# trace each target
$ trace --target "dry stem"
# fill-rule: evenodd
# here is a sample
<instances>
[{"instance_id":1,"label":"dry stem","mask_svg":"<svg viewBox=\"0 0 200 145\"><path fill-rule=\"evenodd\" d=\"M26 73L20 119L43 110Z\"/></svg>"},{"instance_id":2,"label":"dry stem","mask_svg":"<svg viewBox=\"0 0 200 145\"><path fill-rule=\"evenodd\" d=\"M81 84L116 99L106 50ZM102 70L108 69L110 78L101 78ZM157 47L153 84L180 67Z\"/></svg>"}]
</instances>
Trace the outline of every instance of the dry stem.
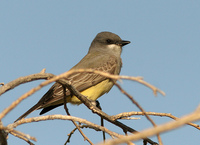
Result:
<instances>
[{"instance_id":1,"label":"dry stem","mask_svg":"<svg viewBox=\"0 0 200 145\"><path fill-rule=\"evenodd\" d=\"M149 137L157 134L160 133L168 131L182 126L188 123L188 122L192 122L195 121L200 120L200 106L198 106L198 108L192 113L184 117L183 117L176 121L172 121L149 129L143 130L145 131L137 132L136 134L123 137L124 138L108 140L106 143L101 143L97 145L115 145L127 142L128 141L136 141L142 138Z\"/></svg>"}]
</instances>

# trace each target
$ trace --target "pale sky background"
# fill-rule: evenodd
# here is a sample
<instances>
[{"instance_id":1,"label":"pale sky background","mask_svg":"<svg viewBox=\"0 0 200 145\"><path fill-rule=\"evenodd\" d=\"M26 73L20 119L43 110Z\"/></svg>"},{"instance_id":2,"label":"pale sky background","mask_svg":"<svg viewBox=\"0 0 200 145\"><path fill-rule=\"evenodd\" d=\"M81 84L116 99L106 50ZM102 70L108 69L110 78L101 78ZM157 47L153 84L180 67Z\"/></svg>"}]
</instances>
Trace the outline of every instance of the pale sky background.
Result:
<instances>
[{"instance_id":1,"label":"pale sky background","mask_svg":"<svg viewBox=\"0 0 200 145\"><path fill-rule=\"evenodd\" d=\"M143 76L144 80L156 86L166 92L166 97L159 95L155 97L150 89L140 84L130 81L123 81L122 87L135 98L138 102L146 111L170 113L178 117L184 116L195 110L200 102L200 56L200 1L176 0L161 1L151 0L142 1L130 0L125 1L113 0L107 1L103 0L99 1L46 1L48 0L32 1L19 0L17 1L0 1L0 82L7 83L19 77L37 73L46 67L46 72L58 75L68 70L73 66L86 54L91 43L96 34L102 31L109 31L118 34L122 39L131 41L131 44L124 47L122 55L123 62L122 75L139 76ZM67 139L67 135L75 126L69 121L58 121L55 120L21 125L15 129L31 135L37 138L36 145L63 145ZM104 112L110 115L114 115L122 112L135 111L139 111L115 86L111 91L99 99ZM200 131L190 126L183 127L166 133L161 134L164 145L177 145L200 144ZM51 86L49 85L22 102L2 120L5 125L11 123L36 103ZM37 81L25 84L0 96L0 112L4 109L24 93L41 83L43 81ZM100 124L99 116L95 115L83 105L77 106L68 105L71 115L83 118L95 123ZM122 122L139 131L152 126L144 116L139 120L130 120ZM83 129L83 132L90 138L93 143L99 143L102 139L102 133L94 131L90 129ZM88 145L77 130L71 138L70 145ZM9 145L28 145L24 141L10 135L8 141ZM165 117L151 117L157 124L161 124L172 120ZM66 114L62 106L46 114ZM122 130L106 122L105 126L118 133L123 134ZM27 117L38 116L40 111L35 111ZM157 141L156 136L150 139ZM143 145L141 141L135 145ZM200 125L200 121L195 123Z\"/></svg>"}]
</instances>

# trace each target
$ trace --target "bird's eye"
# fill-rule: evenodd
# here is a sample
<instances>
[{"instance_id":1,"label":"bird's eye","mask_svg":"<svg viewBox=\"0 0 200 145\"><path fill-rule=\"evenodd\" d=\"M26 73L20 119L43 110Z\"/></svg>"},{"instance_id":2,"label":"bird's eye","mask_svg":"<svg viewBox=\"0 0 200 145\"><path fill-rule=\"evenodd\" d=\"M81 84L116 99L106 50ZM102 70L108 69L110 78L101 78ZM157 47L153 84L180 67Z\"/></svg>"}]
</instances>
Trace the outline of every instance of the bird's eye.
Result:
<instances>
[{"instance_id":1,"label":"bird's eye","mask_svg":"<svg viewBox=\"0 0 200 145\"><path fill-rule=\"evenodd\" d=\"M113 43L112 42L112 40L108 39L105 41L109 44Z\"/></svg>"}]
</instances>

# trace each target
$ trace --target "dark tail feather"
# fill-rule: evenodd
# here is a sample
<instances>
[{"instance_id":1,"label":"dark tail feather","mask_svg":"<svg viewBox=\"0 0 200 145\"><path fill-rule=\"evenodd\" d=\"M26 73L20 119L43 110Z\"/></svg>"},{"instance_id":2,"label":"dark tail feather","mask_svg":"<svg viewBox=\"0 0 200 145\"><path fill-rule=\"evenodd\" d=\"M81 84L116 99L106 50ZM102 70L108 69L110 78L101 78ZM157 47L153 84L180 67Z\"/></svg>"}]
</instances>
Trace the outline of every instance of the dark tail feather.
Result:
<instances>
[{"instance_id":1,"label":"dark tail feather","mask_svg":"<svg viewBox=\"0 0 200 145\"><path fill-rule=\"evenodd\" d=\"M43 109L40 113L40 115L41 115L53 109L62 105L64 104L57 104L59 105L55 105L44 108Z\"/></svg>"},{"instance_id":2,"label":"dark tail feather","mask_svg":"<svg viewBox=\"0 0 200 145\"><path fill-rule=\"evenodd\" d=\"M37 104L35 105L22 115L16 120L15 121L15 122L23 118L24 118L32 112L38 109L40 106L41 105Z\"/></svg>"}]
</instances>

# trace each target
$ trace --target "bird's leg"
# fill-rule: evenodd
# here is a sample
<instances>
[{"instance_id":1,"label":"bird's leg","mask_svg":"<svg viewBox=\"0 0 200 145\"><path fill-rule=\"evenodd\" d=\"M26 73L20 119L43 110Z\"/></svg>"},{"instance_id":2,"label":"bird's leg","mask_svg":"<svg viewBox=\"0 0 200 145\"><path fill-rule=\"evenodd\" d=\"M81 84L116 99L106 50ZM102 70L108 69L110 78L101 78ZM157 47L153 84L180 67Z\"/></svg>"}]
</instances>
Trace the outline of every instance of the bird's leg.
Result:
<instances>
[{"instance_id":1,"label":"bird's leg","mask_svg":"<svg viewBox=\"0 0 200 145\"><path fill-rule=\"evenodd\" d=\"M97 99L95 102L95 106L101 110L102 110L101 105L100 107L100 103ZM104 126L104 121L102 117L101 118L101 126L105 127ZM103 137L104 143L106 138L105 136L105 132L103 130Z\"/></svg>"}]
</instances>

